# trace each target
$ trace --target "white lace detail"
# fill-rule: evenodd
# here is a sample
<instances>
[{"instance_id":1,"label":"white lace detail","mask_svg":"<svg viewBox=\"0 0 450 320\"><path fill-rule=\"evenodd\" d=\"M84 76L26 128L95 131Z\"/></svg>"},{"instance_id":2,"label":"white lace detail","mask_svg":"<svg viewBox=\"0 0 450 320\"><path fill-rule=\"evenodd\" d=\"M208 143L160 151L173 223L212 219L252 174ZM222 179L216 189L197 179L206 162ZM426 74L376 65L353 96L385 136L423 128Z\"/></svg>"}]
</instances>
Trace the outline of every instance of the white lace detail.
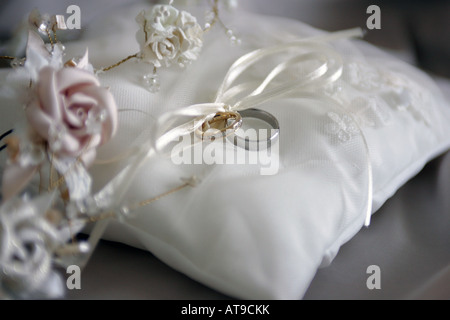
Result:
<instances>
[{"instance_id":1,"label":"white lace detail","mask_svg":"<svg viewBox=\"0 0 450 320\"><path fill-rule=\"evenodd\" d=\"M391 124L392 112L409 112L417 121L421 121L429 127L432 122L430 111L434 102L430 92L422 90L415 82L391 70L382 69L358 62L351 62L345 64L342 78L338 81L327 85L324 89L324 93L337 101L349 112L354 116L356 121L362 128L367 127L378 128ZM345 134L346 130L342 130L332 129L337 132L344 131L340 133L340 140L347 140L349 135ZM341 124L337 127L343 127Z\"/></svg>"},{"instance_id":2,"label":"white lace detail","mask_svg":"<svg viewBox=\"0 0 450 320\"><path fill-rule=\"evenodd\" d=\"M346 65L344 69L344 78L354 87L364 91L372 91L379 88L381 83L381 78L379 72L374 68L368 65L357 62L351 62Z\"/></svg>"},{"instance_id":3,"label":"white lace detail","mask_svg":"<svg viewBox=\"0 0 450 320\"><path fill-rule=\"evenodd\" d=\"M434 105L434 100L429 91L424 90L413 81L403 76L386 70L383 74L383 82L385 85L384 91L382 94L383 99L395 110L412 113L410 114L418 121L424 122L427 126L431 126L431 119L430 108Z\"/></svg>"},{"instance_id":4,"label":"white lace detail","mask_svg":"<svg viewBox=\"0 0 450 320\"><path fill-rule=\"evenodd\" d=\"M334 112L328 112L327 115L332 121L332 122L325 124L326 131L331 134L336 136L340 142L345 143L351 140L351 138L359 133L358 128L356 124L352 118L348 114L341 115Z\"/></svg>"}]
</instances>

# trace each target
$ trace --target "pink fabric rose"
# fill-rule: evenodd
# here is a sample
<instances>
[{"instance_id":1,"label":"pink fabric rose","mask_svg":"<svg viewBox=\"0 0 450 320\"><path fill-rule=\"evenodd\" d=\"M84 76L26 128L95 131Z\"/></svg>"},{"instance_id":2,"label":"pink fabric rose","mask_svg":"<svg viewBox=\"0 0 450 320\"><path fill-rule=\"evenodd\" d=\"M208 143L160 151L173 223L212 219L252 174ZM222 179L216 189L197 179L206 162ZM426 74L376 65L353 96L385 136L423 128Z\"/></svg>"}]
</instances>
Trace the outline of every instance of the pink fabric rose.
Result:
<instances>
[{"instance_id":1,"label":"pink fabric rose","mask_svg":"<svg viewBox=\"0 0 450 320\"><path fill-rule=\"evenodd\" d=\"M44 157L45 144L55 159L80 159L86 168L92 165L96 156L96 149L107 141L114 135L117 128L117 107L113 96L107 88L101 87L99 82L94 75L83 69L69 67L57 69L48 66L40 69L33 99L26 108L26 114L32 135L27 142L22 140L17 146L17 155L11 158L9 163L4 170L2 188L3 200L8 200L21 191L28 183L36 172ZM65 171L59 173L64 175Z\"/></svg>"},{"instance_id":2,"label":"pink fabric rose","mask_svg":"<svg viewBox=\"0 0 450 320\"><path fill-rule=\"evenodd\" d=\"M39 80L37 84L37 93L35 98L28 106L26 110L29 123L39 136L47 142L51 152L58 157L67 157L80 158L87 168L93 163L96 155L96 148L108 141L115 133L117 126L117 109L114 98L107 88L101 87L99 82L95 76L84 70L76 68L64 68L57 70L50 67L43 67L39 73Z\"/></svg>"}]
</instances>

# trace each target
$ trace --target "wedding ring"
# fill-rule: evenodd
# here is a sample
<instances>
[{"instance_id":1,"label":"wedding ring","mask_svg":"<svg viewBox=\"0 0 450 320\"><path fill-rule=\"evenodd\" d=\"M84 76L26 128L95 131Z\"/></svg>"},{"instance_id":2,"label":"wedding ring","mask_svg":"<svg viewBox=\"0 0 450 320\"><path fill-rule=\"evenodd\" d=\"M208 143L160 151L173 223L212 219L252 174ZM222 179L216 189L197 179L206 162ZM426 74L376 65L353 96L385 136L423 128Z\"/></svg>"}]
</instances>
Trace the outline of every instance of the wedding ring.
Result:
<instances>
[{"instance_id":1,"label":"wedding ring","mask_svg":"<svg viewBox=\"0 0 450 320\"><path fill-rule=\"evenodd\" d=\"M278 120L271 114L263 110L251 108L252 109L248 109L240 111L240 114L243 119L243 123L245 123L245 119L252 118L256 119L261 120L266 123L271 127L270 129L256 128L252 127L247 129L251 129L254 134L252 138L249 134L245 134L249 132L247 132L242 136L238 130L233 136L229 136L229 139L233 139L233 143L237 146L245 149L251 151L257 151L271 148L272 144L274 144L278 139L280 130Z\"/></svg>"},{"instance_id":2,"label":"wedding ring","mask_svg":"<svg viewBox=\"0 0 450 320\"><path fill-rule=\"evenodd\" d=\"M232 111L227 111L225 112L217 112L215 116L211 119L205 122L195 131L198 137L199 137L203 140L213 140L224 137L233 133L241 127L242 123L242 118L240 113Z\"/></svg>"}]
</instances>

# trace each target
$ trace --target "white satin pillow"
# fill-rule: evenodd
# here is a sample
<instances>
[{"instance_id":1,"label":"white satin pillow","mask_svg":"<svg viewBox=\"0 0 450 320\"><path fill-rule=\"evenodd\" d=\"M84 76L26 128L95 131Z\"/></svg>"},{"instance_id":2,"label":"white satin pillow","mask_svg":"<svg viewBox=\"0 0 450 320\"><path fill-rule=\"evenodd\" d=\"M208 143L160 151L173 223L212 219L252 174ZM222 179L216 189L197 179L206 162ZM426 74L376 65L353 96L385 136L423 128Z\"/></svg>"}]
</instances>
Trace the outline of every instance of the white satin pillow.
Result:
<instances>
[{"instance_id":1,"label":"white satin pillow","mask_svg":"<svg viewBox=\"0 0 450 320\"><path fill-rule=\"evenodd\" d=\"M450 147L450 108L429 78L419 71L386 55L374 48L358 41L340 41L332 44L345 61L343 75L335 84L316 89L319 97L289 97L259 107L275 115L280 124L279 156L280 164L277 175L262 176L257 165L177 165L164 156L151 159L140 169L125 197L129 203L152 198L180 184L181 179L196 175L202 182L194 188L186 188L138 210L134 218L110 226L105 237L148 250L172 267L209 286L234 297L248 299L298 299L302 297L319 267L328 265L337 253L341 245L354 236L364 224L368 207L374 212L405 182L417 173L427 161ZM165 112L193 104L211 101L231 64L239 57L252 50L320 33L299 22L275 18L241 14L229 23L241 34L242 46L232 47L220 29L206 35L204 48L199 60L182 72L176 69L160 71L161 91L157 94L150 94L139 79L146 72L140 64L129 62L100 76L103 84L110 87L120 109L120 127L117 137L98 153L101 160L119 156L148 140L156 118ZM68 55L80 55L88 45L91 63L96 67L109 65L139 50L133 36L137 28L133 19L143 7L135 6L124 9L97 22L96 26L86 31L84 39L67 45ZM123 161L107 165L97 165L91 170L97 190L109 181L127 162ZM263 64L251 70L250 78L262 81L267 74ZM329 102L329 96L340 102L340 109ZM284 56L273 56L273 63L279 62Z\"/></svg>"}]
</instances>

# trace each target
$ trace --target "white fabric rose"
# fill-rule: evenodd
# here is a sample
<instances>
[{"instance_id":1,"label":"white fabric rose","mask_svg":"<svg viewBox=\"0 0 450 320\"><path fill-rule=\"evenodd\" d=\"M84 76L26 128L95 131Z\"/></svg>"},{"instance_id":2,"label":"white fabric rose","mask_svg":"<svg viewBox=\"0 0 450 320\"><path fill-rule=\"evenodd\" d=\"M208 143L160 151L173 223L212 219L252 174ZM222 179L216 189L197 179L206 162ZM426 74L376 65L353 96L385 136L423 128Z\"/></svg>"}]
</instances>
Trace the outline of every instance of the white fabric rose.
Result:
<instances>
[{"instance_id":1,"label":"white fabric rose","mask_svg":"<svg viewBox=\"0 0 450 320\"><path fill-rule=\"evenodd\" d=\"M180 11L170 5L157 5L149 12L143 11L135 18L141 27L136 36L141 48L140 57L145 62L151 63L157 68L164 66L168 67L175 63L184 66L197 59L203 44L203 31L196 19L189 13L185 11Z\"/></svg>"},{"instance_id":2,"label":"white fabric rose","mask_svg":"<svg viewBox=\"0 0 450 320\"><path fill-rule=\"evenodd\" d=\"M57 226L51 222L46 215L54 199L52 195L44 195L32 200L15 198L3 204L0 208L0 294L12 298L33 298L29 294L45 295L51 298L54 294L63 293L63 282L58 280L52 266L52 257L55 249L65 244L70 238L70 234L60 232Z\"/></svg>"}]
</instances>

